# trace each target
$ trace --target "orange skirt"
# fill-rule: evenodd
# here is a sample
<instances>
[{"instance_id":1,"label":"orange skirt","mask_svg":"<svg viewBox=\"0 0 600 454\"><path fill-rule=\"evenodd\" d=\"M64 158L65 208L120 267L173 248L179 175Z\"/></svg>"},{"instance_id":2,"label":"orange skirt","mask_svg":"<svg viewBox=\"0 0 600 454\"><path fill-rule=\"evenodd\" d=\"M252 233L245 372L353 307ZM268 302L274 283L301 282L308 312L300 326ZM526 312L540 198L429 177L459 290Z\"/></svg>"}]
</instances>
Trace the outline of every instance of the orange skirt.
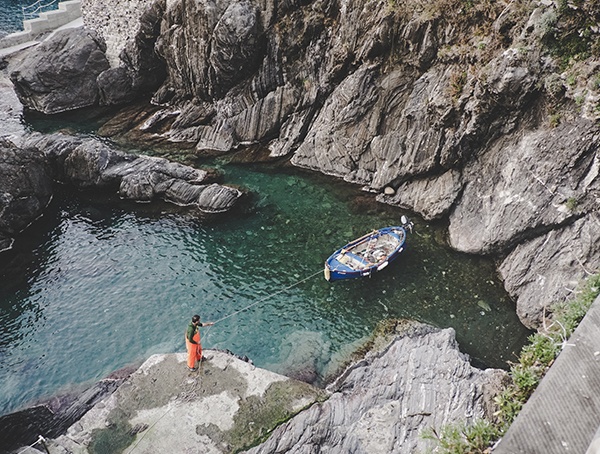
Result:
<instances>
[{"instance_id":1,"label":"orange skirt","mask_svg":"<svg viewBox=\"0 0 600 454\"><path fill-rule=\"evenodd\" d=\"M197 332L192 339L198 344L192 344L185 335L186 346L188 353L188 359L187 363L188 367L192 368L196 368L196 362L201 360L202 356L202 347L200 341L200 336Z\"/></svg>"}]
</instances>

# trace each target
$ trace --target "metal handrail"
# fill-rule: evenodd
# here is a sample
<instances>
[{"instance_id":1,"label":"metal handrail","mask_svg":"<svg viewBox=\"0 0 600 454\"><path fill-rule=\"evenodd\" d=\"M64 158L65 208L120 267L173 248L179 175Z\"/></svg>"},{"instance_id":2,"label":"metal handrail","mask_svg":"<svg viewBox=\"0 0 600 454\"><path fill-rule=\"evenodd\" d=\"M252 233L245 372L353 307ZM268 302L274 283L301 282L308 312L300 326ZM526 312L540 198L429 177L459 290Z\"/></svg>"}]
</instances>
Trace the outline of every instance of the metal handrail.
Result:
<instances>
[{"instance_id":1,"label":"metal handrail","mask_svg":"<svg viewBox=\"0 0 600 454\"><path fill-rule=\"evenodd\" d=\"M51 0L50 2L42 4L43 0L37 0L36 2L28 6L22 7L22 13L24 19L30 19L39 16L40 13L46 11L58 2L58 0Z\"/></svg>"}]
</instances>

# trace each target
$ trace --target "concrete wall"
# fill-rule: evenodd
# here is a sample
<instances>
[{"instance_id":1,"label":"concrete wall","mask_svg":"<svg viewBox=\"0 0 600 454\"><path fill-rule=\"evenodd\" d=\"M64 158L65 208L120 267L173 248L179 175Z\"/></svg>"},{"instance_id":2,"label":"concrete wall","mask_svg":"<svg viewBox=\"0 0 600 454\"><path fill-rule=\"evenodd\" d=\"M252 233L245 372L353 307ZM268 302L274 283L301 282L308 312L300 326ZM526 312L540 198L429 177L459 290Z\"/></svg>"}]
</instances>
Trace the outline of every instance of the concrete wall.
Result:
<instances>
[{"instance_id":1,"label":"concrete wall","mask_svg":"<svg viewBox=\"0 0 600 454\"><path fill-rule=\"evenodd\" d=\"M43 34L52 31L81 17L81 0L70 0L58 3L58 9L41 13L38 18L26 20L23 21L24 30L21 32L16 32L5 37L0 40L0 48L6 48L20 45L27 42L34 41Z\"/></svg>"}]
</instances>

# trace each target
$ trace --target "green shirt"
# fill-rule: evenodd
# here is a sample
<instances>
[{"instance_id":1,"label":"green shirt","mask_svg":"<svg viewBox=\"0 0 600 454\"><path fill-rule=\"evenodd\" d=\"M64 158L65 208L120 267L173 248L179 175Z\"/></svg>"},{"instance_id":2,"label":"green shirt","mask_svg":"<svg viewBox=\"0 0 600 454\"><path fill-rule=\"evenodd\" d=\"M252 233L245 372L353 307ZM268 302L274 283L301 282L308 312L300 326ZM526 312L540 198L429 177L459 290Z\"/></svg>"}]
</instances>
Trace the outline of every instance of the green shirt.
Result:
<instances>
[{"instance_id":1,"label":"green shirt","mask_svg":"<svg viewBox=\"0 0 600 454\"><path fill-rule=\"evenodd\" d=\"M194 323L190 323L188 326L186 334L186 338L193 344L197 344L198 343L193 340L194 335L199 332L198 331L199 326L203 326L201 322L198 326L194 325Z\"/></svg>"}]
</instances>

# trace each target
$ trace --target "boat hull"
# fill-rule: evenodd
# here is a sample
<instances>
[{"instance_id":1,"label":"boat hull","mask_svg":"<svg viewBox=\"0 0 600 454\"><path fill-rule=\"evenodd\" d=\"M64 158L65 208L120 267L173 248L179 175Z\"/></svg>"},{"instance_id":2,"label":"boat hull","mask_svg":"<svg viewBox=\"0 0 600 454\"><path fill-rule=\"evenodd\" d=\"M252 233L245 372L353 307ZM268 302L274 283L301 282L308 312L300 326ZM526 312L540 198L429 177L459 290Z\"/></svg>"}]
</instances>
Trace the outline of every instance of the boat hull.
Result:
<instances>
[{"instance_id":1,"label":"boat hull","mask_svg":"<svg viewBox=\"0 0 600 454\"><path fill-rule=\"evenodd\" d=\"M370 276L374 273L382 270L395 260L404 249L407 232L404 226L393 226L376 230L362 237L347 244L333 253L325 262L324 276L328 281L332 281Z\"/></svg>"}]
</instances>

